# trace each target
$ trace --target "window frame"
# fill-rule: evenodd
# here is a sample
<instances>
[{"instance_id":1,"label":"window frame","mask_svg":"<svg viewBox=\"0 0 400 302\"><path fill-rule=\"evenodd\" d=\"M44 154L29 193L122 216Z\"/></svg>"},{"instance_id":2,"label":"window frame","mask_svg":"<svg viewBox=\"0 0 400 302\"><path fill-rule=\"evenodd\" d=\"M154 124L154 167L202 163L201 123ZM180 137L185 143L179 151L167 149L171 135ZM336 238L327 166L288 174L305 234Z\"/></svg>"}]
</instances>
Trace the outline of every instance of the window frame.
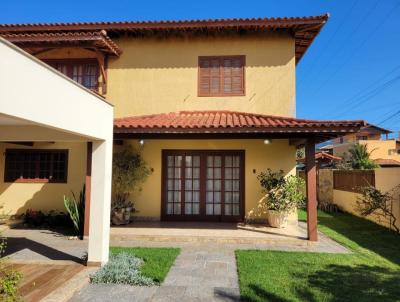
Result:
<instances>
[{"instance_id":1,"label":"window frame","mask_svg":"<svg viewBox=\"0 0 400 302\"><path fill-rule=\"evenodd\" d=\"M4 169L4 183L68 183L68 171L69 153L69 149L20 149L8 148L5 150ZM13 179L9 177L8 172L7 155L9 152L24 153L44 152L51 153L65 153L65 167L64 178L62 179L38 178L40 177L30 178L23 178ZM37 166L35 170L36 177L40 171ZM53 165L54 161L53 157L51 157L51 166Z\"/></svg>"},{"instance_id":2,"label":"window frame","mask_svg":"<svg viewBox=\"0 0 400 302\"><path fill-rule=\"evenodd\" d=\"M197 82L198 97L219 97L240 96L246 96L246 71L245 73L246 67L246 55L222 55L220 56L199 56L198 59L198 84ZM240 58L242 65L242 91L238 93L224 93L222 87L223 89L223 81L221 63L224 59L228 59L230 58ZM201 88L201 61L205 59L211 60L214 59L218 59L220 62L219 70L220 74L220 93L202 93Z\"/></svg>"},{"instance_id":3,"label":"window frame","mask_svg":"<svg viewBox=\"0 0 400 302\"><path fill-rule=\"evenodd\" d=\"M90 88L85 86L74 80L74 81L88 89L97 92L99 91L100 83L99 79L100 77L100 66L98 60L94 58L74 58L72 59L43 59L44 62L49 65L53 68L56 69L55 64L62 64L67 65L67 74L65 74L67 77L73 80L73 67L74 65L85 64L93 64L97 66L97 70L96 74L97 84L94 88Z\"/></svg>"}]
</instances>

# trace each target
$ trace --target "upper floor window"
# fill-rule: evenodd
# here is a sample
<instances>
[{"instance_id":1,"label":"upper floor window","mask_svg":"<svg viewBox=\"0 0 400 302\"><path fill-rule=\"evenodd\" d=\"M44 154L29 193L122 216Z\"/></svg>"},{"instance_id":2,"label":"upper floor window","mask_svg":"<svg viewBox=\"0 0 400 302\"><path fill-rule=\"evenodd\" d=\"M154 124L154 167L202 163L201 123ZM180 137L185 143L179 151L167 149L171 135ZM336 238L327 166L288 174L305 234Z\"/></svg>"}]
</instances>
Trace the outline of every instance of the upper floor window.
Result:
<instances>
[{"instance_id":1,"label":"upper floor window","mask_svg":"<svg viewBox=\"0 0 400 302\"><path fill-rule=\"evenodd\" d=\"M368 136L362 135L358 135L360 136L356 136L356 139L357 141L362 140L368 140Z\"/></svg>"},{"instance_id":2,"label":"upper floor window","mask_svg":"<svg viewBox=\"0 0 400 302\"><path fill-rule=\"evenodd\" d=\"M245 95L245 83L244 78L245 60L245 56L239 55L235 56L205 56L199 57L199 68L198 91L198 96L241 96Z\"/></svg>"},{"instance_id":3,"label":"upper floor window","mask_svg":"<svg viewBox=\"0 0 400 302\"><path fill-rule=\"evenodd\" d=\"M5 167L4 182L49 182L60 183L67 182L68 158L68 150L29 149L7 149L5 156Z\"/></svg>"},{"instance_id":4,"label":"upper floor window","mask_svg":"<svg viewBox=\"0 0 400 302\"><path fill-rule=\"evenodd\" d=\"M99 69L97 61L89 59L88 60L84 59L85 60L52 60L46 61L49 65L56 69L80 84L89 89L97 91L98 87Z\"/></svg>"}]
</instances>

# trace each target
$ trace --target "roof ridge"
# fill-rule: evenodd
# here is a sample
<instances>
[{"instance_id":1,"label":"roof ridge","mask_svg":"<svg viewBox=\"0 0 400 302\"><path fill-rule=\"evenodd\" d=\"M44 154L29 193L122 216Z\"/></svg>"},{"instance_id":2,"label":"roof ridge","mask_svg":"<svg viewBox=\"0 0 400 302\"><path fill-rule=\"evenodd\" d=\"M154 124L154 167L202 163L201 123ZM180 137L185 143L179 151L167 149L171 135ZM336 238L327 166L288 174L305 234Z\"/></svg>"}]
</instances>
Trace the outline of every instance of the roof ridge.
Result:
<instances>
[{"instance_id":1,"label":"roof ridge","mask_svg":"<svg viewBox=\"0 0 400 302\"><path fill-rule=\"evenodd\" d=\"M326 21L329 17L329 12L324 14L305 16L274 17L265 17L243 18L223 18L201 19L192 19L170 20L136 20L114 21L99 21L77 22L48 22L26 23L12 23L0 24L0 28L11 27L24 27L57 26L80 25L122 25L128 24L137 25L144 24L148 25L155 24L181 24L186 23L225 22L233 22L266 21L278 22L283 21L305 21L325 19Z\"/></svg>"}]
</instances>

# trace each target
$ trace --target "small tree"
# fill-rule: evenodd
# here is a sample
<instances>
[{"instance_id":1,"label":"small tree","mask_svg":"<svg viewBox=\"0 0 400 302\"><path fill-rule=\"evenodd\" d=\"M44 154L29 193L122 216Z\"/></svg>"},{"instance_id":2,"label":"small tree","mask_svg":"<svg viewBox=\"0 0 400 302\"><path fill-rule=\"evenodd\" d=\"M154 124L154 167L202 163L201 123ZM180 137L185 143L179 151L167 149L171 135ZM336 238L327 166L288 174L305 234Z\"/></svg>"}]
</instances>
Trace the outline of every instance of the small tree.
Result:
<instances>
[{"instance_id":1,"label":"small tree","mask_svg":"<svg viewBox=\"0 0 400 302\"><path fill-rule=\"evenodd\" d=\"M378 168L379 166L372 160L370 158L371 153L375 150L368 152L367 147L365 144L361 144L357 143L352 146L349 149L350 159L349 157L350 164L352 169L359 169L364 170Z\"/></svg>"},{"instance_id":2,"label":"small tree","mask_svg":"<svg viewBox=\"0 0 400 302\"><path fill-rule=\"evenodd\" d=\"M129 194L135 191L140 191L141 189L140 185L144 182L151 172L151 171L147 164L142 157L140 152L130 146L128 146L121 151L114 153L113 158L112 178L113 202L113 207L124 207L129 206Z\"/></svg>"},{"instance_id":3,"label":"small tree","mask_svg":"<svg viewBox=\"0 0 400 302\"><path fill-rule=\"evenodd\" d=\"M389 217L390 225L398 234L400 231L396 224L396 217L393 212L392 207L394 199L399 195L400 186L397 186L391 190L387 192L383 192L376 188L372 186L368 186L366 187L362 187L361 190L362 196L357 199L357 204L358 210L362 216L368 216L374 214L378 216L382 216L385 218Z\"/></svg>"}]
</instances>

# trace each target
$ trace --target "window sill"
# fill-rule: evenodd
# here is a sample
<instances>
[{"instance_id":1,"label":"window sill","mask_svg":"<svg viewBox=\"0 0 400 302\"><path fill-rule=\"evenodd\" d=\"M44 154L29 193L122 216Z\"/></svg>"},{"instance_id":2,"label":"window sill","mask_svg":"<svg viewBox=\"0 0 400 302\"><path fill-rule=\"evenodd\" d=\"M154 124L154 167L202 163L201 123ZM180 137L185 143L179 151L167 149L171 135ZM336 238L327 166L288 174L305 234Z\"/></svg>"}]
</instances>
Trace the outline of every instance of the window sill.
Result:
<instances>
[{"instance_id":1,"label":"window sill","mask_svg":"<svg viewBox=\"0 0 400 302\"><path fill-rule=\"evenodd\" d=\"M6 180L3 182L8 183L68 183L65 181L54 181L47 179L42 179L38 178L32 179L24 179L20 178L22 179L17 179L13 181L11 180Z\"/></svg>"},{"instance_id":2,"label":"window sill","mask_svg":"<svg viewBox=\"0 0 400 302\"><path fill-rule=\"evenodd\" d=\"M236 94L220 94L210 95L198 94L198 97L229 97L242 96L246 96L246 94L244 93L240 93Z\"/></svg>"}]
</instances>

